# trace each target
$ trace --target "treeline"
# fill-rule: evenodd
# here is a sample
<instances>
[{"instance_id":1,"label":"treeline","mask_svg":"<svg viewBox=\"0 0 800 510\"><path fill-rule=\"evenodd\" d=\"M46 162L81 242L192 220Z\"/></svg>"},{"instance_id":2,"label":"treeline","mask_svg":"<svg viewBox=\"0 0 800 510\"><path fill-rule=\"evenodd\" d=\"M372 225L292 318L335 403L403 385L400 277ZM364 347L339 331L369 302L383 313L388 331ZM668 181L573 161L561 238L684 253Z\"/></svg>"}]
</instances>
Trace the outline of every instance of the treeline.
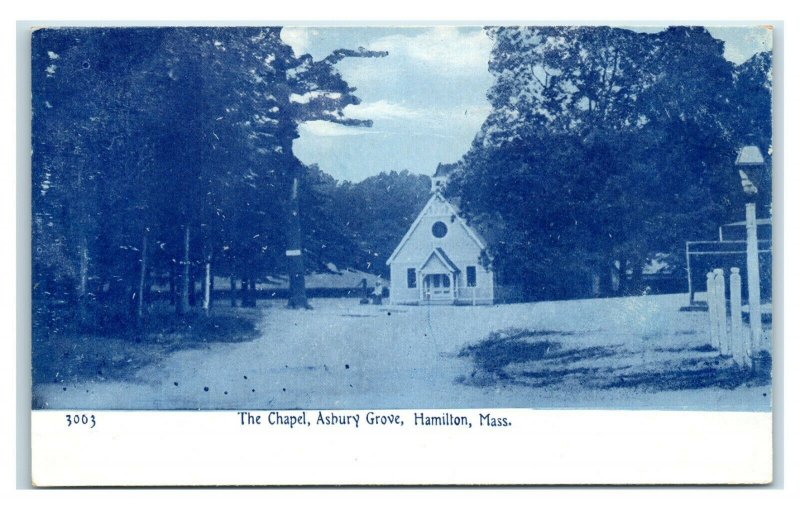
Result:
<instances>
[{"instance_id":1,"label":"treeline","mask_svg":"<svg viewBox=\"0 0 800 510\"><path fill-rule=\"evenodd\" d=\"M346 182L335 184L329 176L329 185L317 191L317 196L325 200L317 211L308 211L310 221L320 226L311 228L313 243L325 242L328 247L312 250L324 255L325 261L331 261L343 267L352 267L388 278L389 270L386 262L431 195L431 179L426 175L417 175L404 170L379 173L356 183ZM339 243L322 241L321 235L315 235L315 228L327 229L338 228L341 233ZM328 221L314 221L317 214Z\"/></svg>"},{"instance_id":2,"label":"treeline","mask_svg":"<svg viewBox=\"0 0 800 510\"><path fill-rule=\"evenodd\" d=\"M355 183L349 181L339 182L315 165L304 167L303 180L304 186L300 198L305 261L308 271L326 271L330 262L340 268L358 269L388 278L389 271L385 263L431 195L431 179L426 175L411 174L408 170L383 172ZM273 274L274 267L262 275Z\"/></svg>"},{"instance_id":3,"label":"treeline","mask_svg":"<svg viewBox=\"0 0 800 510\"><path fill-rule=\"evenodd\" d=\"M35 309L59 303L75 313L78 324L124 323L143 315L150 286L169 284L177 312L184 313L194 305L208 308L213 275L223 275L240 284L245 304L258 276L278 272L291 275L291 306L306 307L303 279L305 257L321 263L326 247L337 246L341 236L322 214L300 214L302 207L311 210L325 198L313 190L320 171L303 166L291 151L299 123L319 119L346 125L370 126L370 121L347 118L342 109L359 101L334 66L345 57L380 57L386 53L363 50L338 50L318 62L309 55L297 56L280 38L280 28L205 28L44 29L32 35L32 70L33 288ZM198 298L194 290L198 281L204 287Z\"/></svg>"},{"instance_id":4,"label":"treeline","mask_svg":"<svg viewBox=\"0 0 800 510\"><path fill-rule=\"evenodd\" d=\"M506 27L486 29L494 42L489 68L496 80L488 94L492 110L450 183L448 194L459 197L463 212L488 238L500 284L521 286L526 299L565 298L642 292L642 267L655 257L668 261L675 273L682 276L684 243L688 240L713 239L720 223L744 219L739 172L733 167L738 147L756 143L771 164L771 54L761 52L737 67L723 57L724 46L703 28L679 27L652 34L607 27ZM767 184L760 191L761 216L769 214L772 193Z\"/></svg>"}]
</instances>

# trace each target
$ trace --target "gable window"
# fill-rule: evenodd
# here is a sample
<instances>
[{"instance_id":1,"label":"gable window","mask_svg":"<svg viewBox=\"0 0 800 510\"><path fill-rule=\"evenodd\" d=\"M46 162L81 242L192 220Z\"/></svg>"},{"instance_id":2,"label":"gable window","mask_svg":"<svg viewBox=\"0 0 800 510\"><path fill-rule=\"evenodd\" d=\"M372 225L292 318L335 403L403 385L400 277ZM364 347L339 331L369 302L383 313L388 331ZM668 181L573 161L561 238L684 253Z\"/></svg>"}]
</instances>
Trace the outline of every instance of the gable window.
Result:
<instances>
[{"instance_id":1,"label":"gable window","mask_svg":"<svg viewBox=\"0 0 800 510\"><path fill-rule=\"evenodd\" d=\"M432 233L434 237L439 238L443 238L447 233L448 229L445 223L441 222L442 221L438 221L433 224L432 229Z\"/></svg>"},{"instance_id":2,"label":"gable window","mask_svg":"<svg viewBox=\"0 0 800 510\"><path fill-rule=\"evenodd\" d=\"M414 268L411 268L407 269L407 287L410 288L416 288L417 286L416 271Z\"/></svg>"},{"instance_id":3,"label":"gable window","mask_svg":"<svg viewBox=\"0 0 800 510\"><path fill-rule=\"evenodd\" d=\"M466 271L467 287L476 287L476 266L467 266Z\"/></svg>"}]
</instances>

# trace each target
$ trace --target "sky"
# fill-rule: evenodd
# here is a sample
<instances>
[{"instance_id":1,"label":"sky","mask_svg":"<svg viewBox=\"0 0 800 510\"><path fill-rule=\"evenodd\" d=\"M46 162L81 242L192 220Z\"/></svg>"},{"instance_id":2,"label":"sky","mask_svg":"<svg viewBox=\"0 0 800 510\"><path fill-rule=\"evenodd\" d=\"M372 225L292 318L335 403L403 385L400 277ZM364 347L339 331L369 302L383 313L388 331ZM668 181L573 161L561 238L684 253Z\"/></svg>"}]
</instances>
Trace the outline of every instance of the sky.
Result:
<instances>
[{"instance_id":1,"label":"sky","mask_svg":"<svg viewBox=\"0 0 800 510\"><path fill-rule=\"evenodd\" d=\"M315 164L339 180L359 181L383 171L406 169L414 173L432 175L438 163L454 163L465 153L490 110L486 94L493 81L487 69L492 43L480 27L428 26L424 27L285 27L280 35L298 54L309 53L316 59L323 58L338 48L364 48L389 51L388 56L380 59L345 58L337 66L345 80L354 87L362 104L345 108L347 116L374 120L372 128L354 128L321 121L308 122L300 125L300 137L294 142L294 152L305 164ZM772 50L772 31L757 27L707 27L711 35L725 43L725 57L737 64L745 61L756 52ZM655 32L661 27L643 27L636 30Z\"/></svg>"}]
</instances>

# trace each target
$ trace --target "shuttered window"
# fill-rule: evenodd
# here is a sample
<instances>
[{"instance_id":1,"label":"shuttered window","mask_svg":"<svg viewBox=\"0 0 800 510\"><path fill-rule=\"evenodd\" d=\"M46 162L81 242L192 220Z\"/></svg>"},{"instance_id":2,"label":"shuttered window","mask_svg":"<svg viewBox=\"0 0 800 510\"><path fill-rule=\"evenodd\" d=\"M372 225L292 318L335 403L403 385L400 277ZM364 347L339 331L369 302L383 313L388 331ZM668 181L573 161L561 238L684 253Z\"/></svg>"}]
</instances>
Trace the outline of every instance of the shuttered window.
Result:
<instances>
[{"instance_id":1,"label":"shuttered window","mask_svg":"<svg viewBox=\"0 0 800 510\"><path fill-rule=\"evenodd\" d=\"M467 266L466 271L467 287L476 287L476 266Z\"/></svg>"},{"instance_id":2,"label":"shuttered window","mask_svg":"<svg viewBox=\"0 0 800 510\"><path fill-rule=\"evenodd\" d=\"M409 268L407 271L407 287L410 288L416 288L417 285L416 272L414 268Z\"/></svg>"}]
</instances>

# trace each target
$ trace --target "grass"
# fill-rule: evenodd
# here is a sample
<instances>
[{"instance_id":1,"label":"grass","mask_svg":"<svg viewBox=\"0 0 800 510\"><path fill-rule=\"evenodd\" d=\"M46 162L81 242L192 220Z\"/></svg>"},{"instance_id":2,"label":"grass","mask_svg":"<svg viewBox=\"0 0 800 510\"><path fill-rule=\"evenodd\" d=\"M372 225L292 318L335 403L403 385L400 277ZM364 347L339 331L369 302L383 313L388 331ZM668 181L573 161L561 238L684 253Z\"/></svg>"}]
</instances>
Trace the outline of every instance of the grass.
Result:
<instances>
[{"instance_id":1,"label":"grass","mask_svg":"<svg viewBox=\"0 0 800 510\"><path fill-rule=\"evenodd\" d=\"M458 356L471 359L474 369L468 377L460 377L459 382L476 386L515 385L534 387L546 387L573 384L594 389L631 388L646 391L667 391L715 387L731 389L741 386L763 386L771 383L771 357L765 352L758 355L753 370L746 370L735 364L730 356L723 356L709 345L687 346L676 348L654 347L645 340L638 351L633 346L613 345L566 348L558 338L575 334L554 331L505 330L490 334L487 338L462 350ZM650 361L641 362L644 353Z\"/></svg>"},{"instance_id":2,"label":"grass","mask_svg":"<svg viewBox=\"0 0 800 510\"><path fill-rule=\"evenodd\" d=\"M97 332L80 332L63 328L53 331L44 331L38 327L32 343L33 383L69 383L89 381L130 380L138 369L161 360L169 354L179 350L209 348L210 344L243 342L253 340L258 334L255 325L256 311L252 309L221 307L212 310L209 316L195 311L179 317L167 307L155 308L139 325L132 327L103 328Z\"/></svg>"}]
</instances>

